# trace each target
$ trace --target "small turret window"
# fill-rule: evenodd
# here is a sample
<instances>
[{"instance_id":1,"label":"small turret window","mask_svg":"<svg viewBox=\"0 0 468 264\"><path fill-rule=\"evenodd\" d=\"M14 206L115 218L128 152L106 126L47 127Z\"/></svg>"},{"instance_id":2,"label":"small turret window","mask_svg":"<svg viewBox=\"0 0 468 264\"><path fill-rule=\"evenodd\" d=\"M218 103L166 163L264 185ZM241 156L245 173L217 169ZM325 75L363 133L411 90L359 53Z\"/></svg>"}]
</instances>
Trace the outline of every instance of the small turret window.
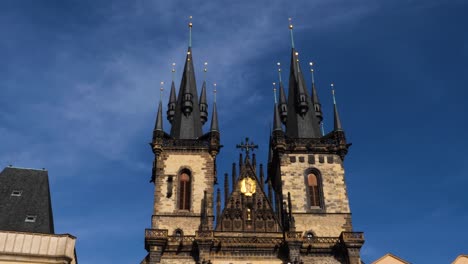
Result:
<instances>
[{"instance_id":1,"label":"small turret window","mask_svg":"<svg viewBox=\"0 0 468 264\"><path fill-rule=\"evenodd\" d=\"M190 210L191 190L191 180L190 171L188 170L184 170L180 173L179 178L179 205L179 209L184 210Z\"/></svg>"},{"instance_id":2,"label":"small turret window","mask_svg":"<svg viewBox=\"0 0 468 264\"><path fill-rule=\"evenodd\" d=\"M307 176L308 191L309 199L309 203L311 207L320 207L320 200L319 191L318 178L316 174L312 172L310 172Z\"/></svg>"}]
</instances>

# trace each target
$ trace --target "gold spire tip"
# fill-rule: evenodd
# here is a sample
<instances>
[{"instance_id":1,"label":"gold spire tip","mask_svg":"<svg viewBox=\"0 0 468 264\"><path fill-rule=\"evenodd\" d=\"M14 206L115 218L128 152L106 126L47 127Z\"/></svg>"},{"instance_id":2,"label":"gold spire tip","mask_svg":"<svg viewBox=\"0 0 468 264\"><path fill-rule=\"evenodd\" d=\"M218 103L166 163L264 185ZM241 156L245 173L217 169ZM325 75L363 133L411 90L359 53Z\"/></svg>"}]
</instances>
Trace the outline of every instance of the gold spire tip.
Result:
<instances>
[{"instance_id":1,"label":"gold spire tip","mask_svg":"<svg viewBox=\"0 0 468 264\"><path fill-rule=\"evenodd\" d=\"M291 29L293 29L292 18L287 19L289 20L289 29L293 30Z\"/></svg>"},{"instance_id":2,"label":"gold spire tip","mask_svg":"<svg viewBox=\"0 0 468 264\"><path fill-rule=\"evenodd\" d=\"M192 21L192 16L189 16L189 17L190 20L188 25L191 29L193 25L191 19Z\"/></svg>"}]
</instances>

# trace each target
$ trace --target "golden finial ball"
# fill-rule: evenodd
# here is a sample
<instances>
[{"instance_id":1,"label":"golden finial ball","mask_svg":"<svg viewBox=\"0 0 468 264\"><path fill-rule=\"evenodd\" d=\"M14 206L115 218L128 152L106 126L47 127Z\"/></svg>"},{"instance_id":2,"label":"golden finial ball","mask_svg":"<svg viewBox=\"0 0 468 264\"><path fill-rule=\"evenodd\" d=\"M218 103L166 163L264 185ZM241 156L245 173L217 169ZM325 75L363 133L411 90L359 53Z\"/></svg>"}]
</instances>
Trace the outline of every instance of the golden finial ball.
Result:
<instances>
[{"instance_id":1,"label":"golden finial ball","mask_svg":"<svg viewBox=\"0 0 468 264\"><path fill-rule=\"evenodd\" d=\"M312 66L315 64L313 62L309 62L309 65Z\"/></svg>"}]
</instances>

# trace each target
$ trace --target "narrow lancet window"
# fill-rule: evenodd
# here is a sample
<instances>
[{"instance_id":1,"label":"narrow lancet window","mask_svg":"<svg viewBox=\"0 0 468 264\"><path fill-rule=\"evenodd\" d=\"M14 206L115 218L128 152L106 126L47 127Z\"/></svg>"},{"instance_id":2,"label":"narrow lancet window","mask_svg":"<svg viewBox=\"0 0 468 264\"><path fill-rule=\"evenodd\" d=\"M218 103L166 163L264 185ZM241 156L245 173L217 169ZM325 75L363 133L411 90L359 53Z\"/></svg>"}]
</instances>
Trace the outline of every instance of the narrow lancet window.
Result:
<instances>
[{"instance_id":1,"label":"narrow lancet window","mask_svg":"<svg viewBox=\"0 0 468 264\"><path fill-rule=\"evenodd\" d=\"M309 193L309 202L311 207L320 207L320 201L319 192L317 175L313 173L309 173L307 176L308 189Z\"/></svg>"},{"instance_id":2,"label":"narrow lancet window","mask_svg":"<svg viewBox=\"0 0 468 264\"><path fill-rule=\"evenodd\" d=\"M190 206L191 188L191 181L190 172L186 170L185 170L183 171L182 171L179 177L179 209L184 210L190 210Z\"/></svg>"}]
</instances>

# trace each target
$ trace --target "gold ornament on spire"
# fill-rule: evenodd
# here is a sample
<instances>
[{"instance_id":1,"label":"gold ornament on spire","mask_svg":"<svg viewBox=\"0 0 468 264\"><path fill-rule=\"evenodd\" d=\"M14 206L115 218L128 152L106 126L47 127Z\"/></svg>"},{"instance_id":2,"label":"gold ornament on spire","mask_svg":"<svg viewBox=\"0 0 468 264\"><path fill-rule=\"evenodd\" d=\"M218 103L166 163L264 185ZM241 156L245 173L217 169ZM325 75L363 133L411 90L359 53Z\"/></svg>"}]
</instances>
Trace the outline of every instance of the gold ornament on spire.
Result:
<instances>
[{"instance_id":1,"label":"gold ornament on spire","mask_svg":"<svg viewBox=\"0 0 468 264\"><path fill-rule=\"evenodd\" d=\"M192 16L189 16L189 23L188 25L191 29L193 25L191 19L192 21Z\"/></svg>"}]
</instances>

